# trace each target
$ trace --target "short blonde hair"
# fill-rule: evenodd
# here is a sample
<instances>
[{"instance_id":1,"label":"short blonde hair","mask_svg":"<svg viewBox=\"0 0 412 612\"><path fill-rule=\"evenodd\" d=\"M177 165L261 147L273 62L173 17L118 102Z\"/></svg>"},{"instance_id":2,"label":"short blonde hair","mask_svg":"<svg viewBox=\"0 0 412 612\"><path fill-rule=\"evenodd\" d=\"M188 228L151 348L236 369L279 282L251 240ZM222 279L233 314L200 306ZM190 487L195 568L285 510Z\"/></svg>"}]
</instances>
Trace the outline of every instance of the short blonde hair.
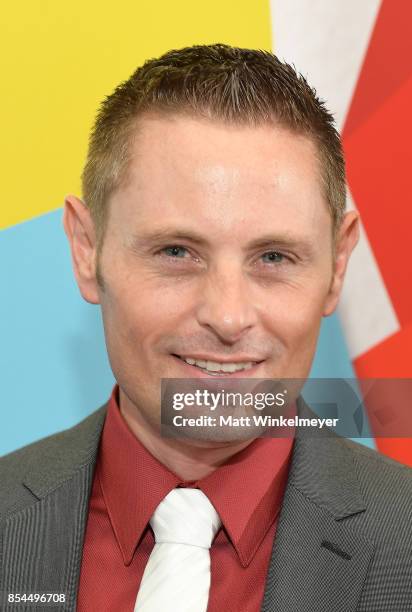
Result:
<instances>
[{"instance_id":1,"label":"short blonde hair","mask_svg":"<svg viewBox=\"0 0 412 612\"><path fill-rule=\"evenodd\" d=\"M82 175L83 198L91 213L95 227L99 252L103 241L107 219L107 200L124 179L130 157L130 143L139 117L148 112L191 114L236 124L255 125L274 122L296 133L307 135L315 143L320 163L323 191L331 213L334 234L339 226L345 210L346 196L345 166L340 138L332 116L302 75L298 74L294 68L267 51L238 48L220 44L187 47L170 51L158 58L149 60L122 83L101 104L90 138L87 160Z\"/></svg>"}]
</instances>

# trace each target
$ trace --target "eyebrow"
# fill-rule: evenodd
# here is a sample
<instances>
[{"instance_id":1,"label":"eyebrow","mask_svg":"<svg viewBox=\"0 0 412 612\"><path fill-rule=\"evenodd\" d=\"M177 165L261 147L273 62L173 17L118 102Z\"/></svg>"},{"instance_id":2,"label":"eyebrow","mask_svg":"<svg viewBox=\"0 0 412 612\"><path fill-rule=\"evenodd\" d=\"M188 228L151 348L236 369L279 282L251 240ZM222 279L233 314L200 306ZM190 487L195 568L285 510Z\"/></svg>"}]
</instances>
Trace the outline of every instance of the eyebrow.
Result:
<instances>
[{"instance_id":1,"label":"eyebrow","mask_svg":"<svg viewBox=\"0 0 412 612\"><path fill-rule=\"evenodd\" d=\"M169 240L174 241L184 240L202 246L207 246L211 243L203 235L194 230L187 231L185 230L169 228L165 228L150 232L133 235L131 241L132 248L139 249L161 242ZM299 249L304 256L309 256L314 252L314 247L308 239L285 232L282 234L266 234L254 240L250 241L247 245L246 249L263 248L273 246L295 249Z\"/></svg>"},{"instance_id":2,"label":"eyebrow","mask_svg":"<svg viewBox=\"0 0 412 612\"><path fill-rule=\"evenodd\" d=\"M166 240L186 240L205 246L209 243L202 235L195 231L186 231L170 228L166 228L155 231L140 234L134 234L132 237L132 245L140 247L149 245L153 243L160 242Z\"/></svg>"},{"instance_id":3,"label":"eyebrow","mask_svg":"<svg viewBox=\"0 0 412 612\"><path fill-rule=\"evenodd\" d=\"M286 233L282 234L268 234L252 241L248 244L248 248L261 248L268 247L272 245L282 246L290 248L302 249L304 252L309 254L313 252L313 247L308 238L300 237Z\"/></svg>"}]
</instances>

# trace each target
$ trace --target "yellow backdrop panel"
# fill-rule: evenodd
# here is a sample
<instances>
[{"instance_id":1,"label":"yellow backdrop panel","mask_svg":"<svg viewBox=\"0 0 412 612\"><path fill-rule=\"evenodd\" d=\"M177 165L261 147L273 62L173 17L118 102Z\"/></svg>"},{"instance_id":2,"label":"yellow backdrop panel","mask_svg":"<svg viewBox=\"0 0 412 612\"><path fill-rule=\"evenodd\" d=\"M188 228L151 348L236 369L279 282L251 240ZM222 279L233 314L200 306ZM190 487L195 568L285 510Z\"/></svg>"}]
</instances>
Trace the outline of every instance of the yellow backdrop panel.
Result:
<instances>
[{"instance_id":1,"label":"yellow backdrop panel","mask_svg":"<svg viewBox=\"0 0 412 612\"><path fill-rule=\"evenodd\" d=\"M240 46L271 49L269 0L210 0L206 2L154 0L119 0L112 2L97 0L45 1L21 3L6 3L2 9L3 23L0 40L2 91L0 101L2 122L0 228L4 228L61 207L65 193L79 193L81 168L85 158L88 134L99 102L122 80L128 77L144 60L170 49L192 44L223 42Z\"/></svg>"}]
</instances>

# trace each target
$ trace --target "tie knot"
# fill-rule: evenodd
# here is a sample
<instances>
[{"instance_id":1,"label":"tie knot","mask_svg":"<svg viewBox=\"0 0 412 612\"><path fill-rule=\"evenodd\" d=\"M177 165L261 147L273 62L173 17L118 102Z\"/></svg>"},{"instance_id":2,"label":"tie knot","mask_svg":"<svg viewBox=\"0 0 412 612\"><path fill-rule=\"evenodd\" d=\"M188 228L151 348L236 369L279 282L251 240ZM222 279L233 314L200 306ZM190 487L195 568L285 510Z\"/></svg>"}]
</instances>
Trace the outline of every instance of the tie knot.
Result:
<instances>
[{"instance_id":1,"label":"tie knot","mask_svg":"<svg viewBox=\"0 0 412 612\"><path fill-rule=\"evenodd\" d=\"M156 543L171 543L186 544L209 549L213 540L221 524L219 516L206 495L198 489L178 488L173 490L164 498L155 511L150 521L155 537Z\"/></svg>"}]
</instances>

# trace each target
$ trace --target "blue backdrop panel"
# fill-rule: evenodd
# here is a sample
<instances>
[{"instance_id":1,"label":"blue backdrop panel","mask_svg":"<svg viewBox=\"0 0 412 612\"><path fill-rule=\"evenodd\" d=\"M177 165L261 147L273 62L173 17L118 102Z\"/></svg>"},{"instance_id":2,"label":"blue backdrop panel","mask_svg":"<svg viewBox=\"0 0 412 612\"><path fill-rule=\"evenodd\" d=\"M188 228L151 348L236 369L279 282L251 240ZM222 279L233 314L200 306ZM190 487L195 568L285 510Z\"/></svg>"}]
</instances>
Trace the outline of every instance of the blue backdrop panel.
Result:
<instances>
[{"instance_id":1,"label":"blue backdrop panel","mask_svg":"<svg viewBox=\"0 0 412 612\"><path fill-rule=\"evenodd\" d=\"M1 291L0 314L1 417L0 456L47 435L74 425L106 401L114 383L107 356L99 307L88 304L81 297L72 272L69 248L62 228L62 209L58 210L0 232ZM311 375L318 377L354 377L338 318L333 316L323 321L318 349ZM372 446L373 440L362 440Z\"/></svg>"},{"instance_id":2,"label":"blue backdrop panel","mask_svg":"<svg viewBox=\"0 0 412 612\"><path fill-rule=\"evenodd\" d=\"M0 330L1 342L0 357L2 388L2 424L0 440L0 455L46 435L73 425L95 409L106 400L113 383L113 377L107 359L99 307L86 303L80 295L72 273L69 249L62 227L61 209L3 231L0 235L0 248L2 299L0 305Z\"/></svg>"}]
</instances>

